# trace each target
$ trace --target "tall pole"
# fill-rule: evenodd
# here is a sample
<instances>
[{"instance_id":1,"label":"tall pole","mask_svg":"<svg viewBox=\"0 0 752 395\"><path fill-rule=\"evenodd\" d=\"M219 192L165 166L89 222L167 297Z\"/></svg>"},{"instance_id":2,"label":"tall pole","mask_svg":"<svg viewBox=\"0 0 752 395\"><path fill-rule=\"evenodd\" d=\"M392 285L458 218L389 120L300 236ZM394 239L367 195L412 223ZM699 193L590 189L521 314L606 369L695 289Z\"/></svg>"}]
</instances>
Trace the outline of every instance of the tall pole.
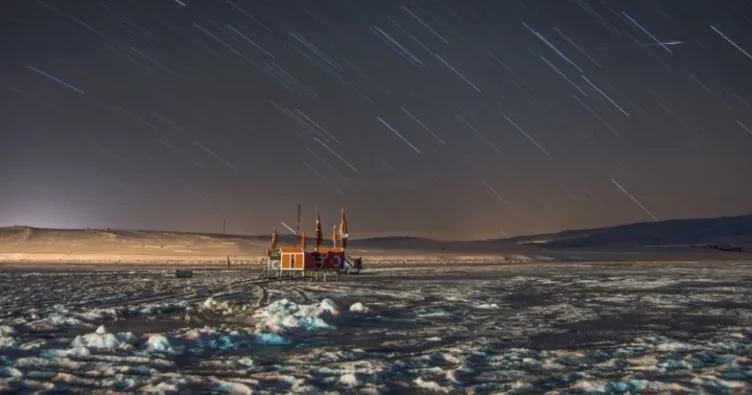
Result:
<instances>
[{"instance_id":1,"label":"tall pole","mask_svg":"<svg viewBox=\"0 0 752 395\"><path fill-rule=\"evenodd\" d=\"M298 235L300 234L300 230L301 212L301 206L302 205L298 204L297 209L297 218L296 235Z\"/></svg>"},{"instance_id":2,"label":"tall pole","mask_svg":"<svg viewBox=\"0 0 752 395\"><path fill-rule=\"evenodd\" d=\"M226 234L226 219L227 218L223 219L223 228L222 233L225 234Z\"/></svg>"}]
</instances>

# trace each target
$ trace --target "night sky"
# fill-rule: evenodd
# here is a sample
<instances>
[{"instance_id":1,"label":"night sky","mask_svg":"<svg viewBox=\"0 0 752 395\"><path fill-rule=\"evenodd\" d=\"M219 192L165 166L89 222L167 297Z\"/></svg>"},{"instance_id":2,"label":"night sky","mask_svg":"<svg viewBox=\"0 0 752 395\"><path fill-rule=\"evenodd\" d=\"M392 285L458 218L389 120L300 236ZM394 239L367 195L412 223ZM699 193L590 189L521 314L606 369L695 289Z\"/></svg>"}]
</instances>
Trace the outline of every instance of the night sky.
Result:
<instances>
[{"instance_id":1,"label":"night sky","mask_svg":"<svg viewBox=\"0 0 752 395\"><path fill-rule=\"evenodd\" d=\"M0 5L0 225L150 229L220 232L227 217L227 233L264 234L283 221L294 228L297 203L303 206L303 229L313 231L315 207L319 207L325 230L338 220L340 207L346 208L352 236L405 235L453 239L490 238L644 221L743 214L752 211L752 2L745 0L612 1L608 0L389 1L111 0L4 0Z\"/></svg>"}]
</instances>

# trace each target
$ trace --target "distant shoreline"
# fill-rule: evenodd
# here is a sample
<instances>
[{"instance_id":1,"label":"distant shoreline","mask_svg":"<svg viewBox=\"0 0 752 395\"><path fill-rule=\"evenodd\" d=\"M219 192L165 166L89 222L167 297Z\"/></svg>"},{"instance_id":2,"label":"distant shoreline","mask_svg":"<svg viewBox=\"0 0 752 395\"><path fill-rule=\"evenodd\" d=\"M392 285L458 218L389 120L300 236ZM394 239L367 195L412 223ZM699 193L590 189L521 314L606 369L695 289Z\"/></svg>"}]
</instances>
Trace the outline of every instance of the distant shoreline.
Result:
<instances>
[{"instance_id":1,"label":"distant shoreline","mask_svg":"<svg viewBox=\"0 0 752 395\"><path fill-rule=\"evenodd\" d=\"M461 267L492 266L503 267L534 265L542 265L553 268L558 266L601 264L648 266L676 263L695 264L706 264L710 262L722 265L733 265L752 262L752 257L748 254L708 254L696 255L662 253L648 256L621 256L605 257L601 256L570 260L553 259L542 257L535 259L531 257L495 255L466 255L444 256L411 254L399 255L363 256L365 270L372 268L438 268L450 266ZM8 254L0 253L0 271L54 271L101 270L108 271L189 269L194 270L218 270L257 271L265 267L260 259L255 260L233 261L228 269L226 259L190 257L180 261L163 259L165 257L140 255L138 260L104 261L95 259L89 254L79 254L88 256L84 259L80 256L73 260L69 254ZM66 259L45 259L39 255L66 255ZM25 255L25 260L18 259L18 255Z\"/></svg>"},{"instance_id":2,"label":"distant shoreline","mask_svg":"<svg viewBox=\"0 0 752 395\"><path fill-rule=\"evenodd\" d=\"M0 267L18 266L19 267L143 267L147 266L164 268L177 267L185 268L190 267L227 268L227 256L174 256L139 254L66 253L0 253ZM520 255L458 254L391 254L357 255L363 257L367 265L373 264L382 266L391 265L415 265L476 264L499 264L543 262L551 262L550 258L537 260L527 256ZM265 261L265 256L230 256L230 268L261 267Z\"/></svg>"}]
</instances>

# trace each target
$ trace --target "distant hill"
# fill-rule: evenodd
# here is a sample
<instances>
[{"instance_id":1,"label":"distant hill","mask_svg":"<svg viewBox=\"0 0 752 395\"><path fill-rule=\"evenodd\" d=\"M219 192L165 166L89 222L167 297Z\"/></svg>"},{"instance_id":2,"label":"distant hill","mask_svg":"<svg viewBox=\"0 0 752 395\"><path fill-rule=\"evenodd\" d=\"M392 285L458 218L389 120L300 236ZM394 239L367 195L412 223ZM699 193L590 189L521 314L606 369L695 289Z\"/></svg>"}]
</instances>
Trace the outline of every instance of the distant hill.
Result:
<instances>
[{"instance_id":1,"label":"distant hill","mask_svg":"<svg viewBox=\"0 0 752 395\"><path fill-rule=\"evenodd\" d=\"M396 236L355 239L349 240L348 246L351 250L370 251L417 251L437 254L450 253L509 253L522 252L534 254L536 250L575 249L629 249L658 246L721 245L741 246L747 251L752 251L752 213L744 216L697 219L671 220L583 230L572 230L555 233L491 240L465 241L442 241L416 237ZM270 244L270 235L258 235L252 236L188 232L143 230L83 229L44 229L21 226L0 228L0 253L79 253L116 252L126 254L172 255L190 256L195 255L222 255L261 254ZM301 239L296 235L280 234L280 245L297 245ZM331 246L331 241L324 236L323 246ZM313 238L307 237L308 247L314 244Z\"/></svg>"},{"instance_id":2,"label":"distant hill","mask_svg":"<svg viewBox=\"0 0 752 395\"><path fill-rule=\"evenodd\" d=\"M752 244L752 214L739 216L696 219L685 219L638 223L603 228L565 231L556 233L518 237L501 240L489 240L484 243L499 243L532 244L549 249L566 248L644 247L659 246L714 245L727 244L749 248Z\"/></svg>"},{"instance_id":3,"label":"distant hill","mask_svg":"<svg viewBox=\"0 0 752 395\"><path fill-rule=\"evenodd\" d=\"M92 253L103 253L192 256L205 255L231 255L262 254L270 244L271 235L239 235L169 231L142 230L88 229L49 229L20 226L0 228L0 253L65 253L69 254ZM497 251L500 245L478 245L472 242L448 242L412 237L375 237L377 238L354 239L348 241L348 249L373 252L396 251L411 251L424 253L463 252L485 253ZM279 246L291 246L300 244L300 237L289 234L279 234ZM312 247L316 241L310 235L307 239L307 246ZM325 237L322 241L323 246L331 246L332 241ZM507 244L518 249L514 244Z\"/></svg>"},{"instance_id":4,"label":"distant hill","mask_svg":"<svg viewBox=\"0 0 752 395\"><path fill-rule=\"evenodd\" d=\"M268 244L268 238L264 239L253 237L242 238L237 236L218 234L207 234L184 232L125 230L97 229L44 229L19 226L0 228L0 253L91 253L114 252L126 254L168 255L172 254L189 255L231 255L256 250L263 251L264 245Z\"/></svg>"}]
</instances>

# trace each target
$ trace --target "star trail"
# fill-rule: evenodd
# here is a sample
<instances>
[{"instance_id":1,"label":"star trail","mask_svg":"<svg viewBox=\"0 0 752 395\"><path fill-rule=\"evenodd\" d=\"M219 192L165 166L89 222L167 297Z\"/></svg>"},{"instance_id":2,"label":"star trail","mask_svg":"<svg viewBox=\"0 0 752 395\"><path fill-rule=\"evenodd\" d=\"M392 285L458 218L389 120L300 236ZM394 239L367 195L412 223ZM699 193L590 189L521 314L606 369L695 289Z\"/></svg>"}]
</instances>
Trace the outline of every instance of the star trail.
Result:
<instances>
[{"instance_id":1,"label":"star trail","mask_svg":"<svg viewBox=\"0 0 752 395\"><path fill-rule=\"evenodd\" d=\"M226 0L82 1L13 0L3 2L0 18L0 225L153 229L218 232L226 225L228 233L263 234L279 223L294 223L297 203L303 204L304 226L312 227L316 207L325 223L336 221L340 207L347 208L355 236L405 235L452 239L490 238L645 221L744 214L752 211L752 5L744 0L696 1L527 0L491 1L301 1Z\"/></svg>"}]
</instances>

